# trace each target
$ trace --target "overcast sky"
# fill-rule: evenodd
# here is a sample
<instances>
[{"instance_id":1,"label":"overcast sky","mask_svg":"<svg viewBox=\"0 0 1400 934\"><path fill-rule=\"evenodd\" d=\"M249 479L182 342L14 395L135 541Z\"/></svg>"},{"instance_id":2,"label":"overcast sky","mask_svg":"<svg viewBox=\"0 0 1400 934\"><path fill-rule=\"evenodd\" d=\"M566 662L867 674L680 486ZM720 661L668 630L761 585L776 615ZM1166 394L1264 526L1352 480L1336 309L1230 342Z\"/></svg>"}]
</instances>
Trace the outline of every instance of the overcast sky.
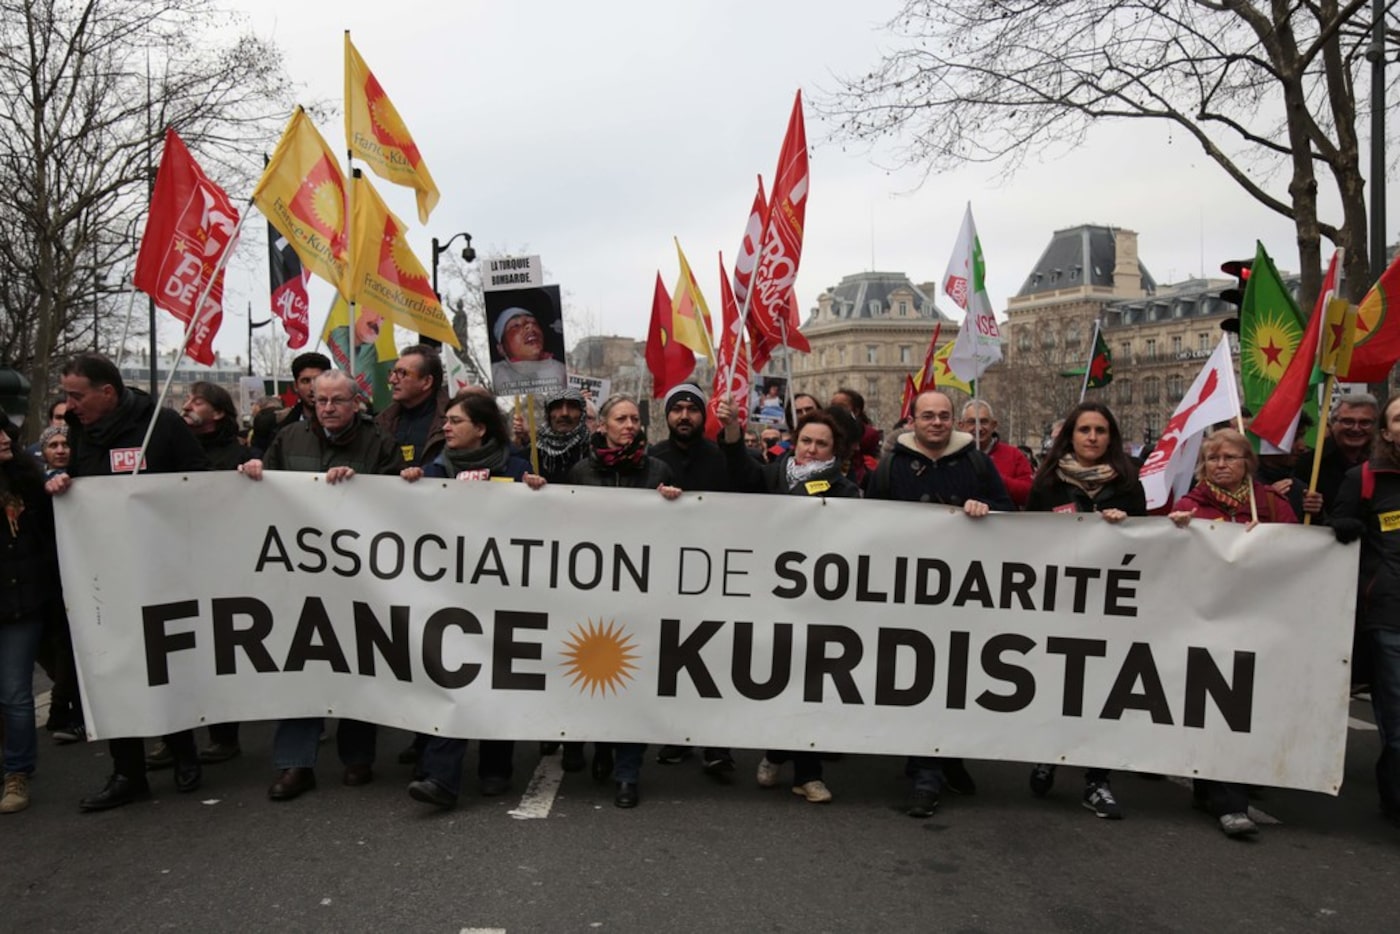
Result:
<instances>
[{"instance_id":1,"label":"overcast sky","mask_svg":"<svg viewBox=\"0 0 1400 934\"><path fill-rule=\"evenodd\" d=\"M679 237L714 311L718 313L717 250L731 263L760 172L770 184L794 92L813 96L873 64L890 41L881 24L899 7L895 0L677 4L649 2L359 2L291 5L283 0L233 0L257 32L277 40L308 99L339 99L343 87L342 30L346 29L400 112L442 190L442 199L427 227L415 227L410 241L427 267L430 239L468 230L481 254L525 246L538 255L590 332L644 337L656 270L670 287L677 275L672 235ZM916 281L938 279L948 261L966 201L972 204L987 261L989 292L998 311L1019 287L1055 229L1087 223L1126 227L1140 233L1140 256L1160 283L1218 271L1221 260L1252 255L1254 238L1261 238L1282 269L1297 269L1292 225L1249 199L1183 135L1141 121L1101 127L1072 155L1030 164L1007 182L983 165L919 182L918 171L888 172L894 147L872 151L828 142L829 127L808 110L812 184L797 295L804 311L844 275L874 268L904 272ZM228 355L246 353L245 310L250 299L259 319L267 306L266 273L257 260L229 282L220 348ZM411 190L374 182L401 218L416 223ZM312 327L318 330L331 289L314 279ZM250 225L240 250L261 255L265 227ZM343 147L340 119L319 128L337 150Z\"/></svg>"}]
</instances>

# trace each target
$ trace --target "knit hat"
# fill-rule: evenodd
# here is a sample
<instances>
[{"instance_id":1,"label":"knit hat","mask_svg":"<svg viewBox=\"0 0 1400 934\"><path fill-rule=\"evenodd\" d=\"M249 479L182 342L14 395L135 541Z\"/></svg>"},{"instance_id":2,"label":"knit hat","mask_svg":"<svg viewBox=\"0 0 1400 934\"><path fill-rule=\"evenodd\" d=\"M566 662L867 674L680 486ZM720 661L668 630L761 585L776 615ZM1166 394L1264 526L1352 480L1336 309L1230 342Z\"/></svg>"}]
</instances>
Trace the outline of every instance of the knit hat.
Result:
<instances>
[{"instance_id":1,"label":"knit hat","mask_svg":"<svg viewBox=\"0 0 1400 934\"><path fill-rule=\"evenodd\" d=\"M706 399L702 388L695 383L687 382L679 384L668 391L664 398L664 412L669 413L673 406L682 402L690 402L703 411L706 407Z\"/></svg>"},{"instance_id":2,"label":"knit hat","mask_svg":"<svg viewBox=\"0 0 1400 934\"><path fill-rule=\"evenodd\" d=\"M493 328L495 343L500 344L503 340L504 332L509 321L520 316L529 316L534 317L533 313L522 307L512 307L507 309L497 318Z\"/></svg>"}]
</instances>

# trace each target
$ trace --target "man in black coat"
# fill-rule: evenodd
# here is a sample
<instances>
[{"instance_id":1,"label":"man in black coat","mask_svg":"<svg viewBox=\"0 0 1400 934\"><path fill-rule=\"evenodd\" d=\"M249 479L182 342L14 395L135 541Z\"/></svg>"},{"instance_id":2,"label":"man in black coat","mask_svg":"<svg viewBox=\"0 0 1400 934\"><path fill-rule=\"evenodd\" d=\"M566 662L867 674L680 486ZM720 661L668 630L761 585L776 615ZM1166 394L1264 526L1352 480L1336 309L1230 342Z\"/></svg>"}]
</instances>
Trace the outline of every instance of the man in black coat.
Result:
<instances>
[{"instance_id":1,"label":"man in black coat","mask_svg":"<svg viewBox=\"0 0 1400 934\"><path fill-rule=\"evenodd\" d=\"M675 485L688 492L727 492L731 490L727 461L717 444L705 437L706 399L700 386L687 382L675 386L665 395L663 405L669 433L668 439L657 443L649 449L648 454L666 463L672 470ZM722 748L703 749L702 767L706 774L717 777L733 771L735 766L731 750ZM690 756L690 748L676 745L663 745L656 760L662 764L677 764Z\"/></svg>"},{"instance_id":2,"label":"man in black coat","mask_svg":"<svg viewBox=\"0 0 1400 934\"><path fill-rule=\"evenodd\" d=\"M175 473L208 470L209 462L197 439L174 409L159 408L146 393L125 386L116 365L98 353L84 353L70 359L62 371L61 384L69 402L65 415L72 452L68 473L50 478L45 487L54 496L65 494L76 478L139 473ZM103 789L79 802L82 811L108 810L149 795L143 741L139 738L119 738L108 742L114 770ZM176 790L191 793L199 788L202 777L192 730L167 735L164 741L173 752ZM154 427L139 471L140 449L153 419Z\"/></svg>"}]
</instances>

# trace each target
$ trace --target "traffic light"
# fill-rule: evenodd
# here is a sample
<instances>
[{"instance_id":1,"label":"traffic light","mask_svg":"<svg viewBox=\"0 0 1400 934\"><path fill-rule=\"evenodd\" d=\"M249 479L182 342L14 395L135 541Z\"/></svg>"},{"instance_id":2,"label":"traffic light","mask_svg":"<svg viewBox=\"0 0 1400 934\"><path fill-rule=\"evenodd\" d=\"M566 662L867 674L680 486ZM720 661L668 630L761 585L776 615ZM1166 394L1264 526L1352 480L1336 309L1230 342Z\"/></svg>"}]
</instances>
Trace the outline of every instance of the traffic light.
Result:
<instances>
[{"instance_id":1,"label":"traffic light","mask_svg":"<svg viewBox=\"0 0 1400 934\"><path fill-rule=\"evenodd\" d=\"M1221 271L1236 278L1236 284L1219 292L1220 300L1241 308L1250 275L1253 259L1232 260L1221 264ZM1225 331L1238 334L1240 329L1240 317L1236 315L1220 321L1220 328Z\"/></svg>"},{"instance_id":2,"label":"traffic light","mask_svg":"<svg viewBox=\"0 0 1400 934\"><path fill-rule=\"evenodd\" d=\"M30 392L30 382L23 374L16 370L6 367L0 367L0 410L7 419L21 426L26 416Z\"/></svg>"}]
</instances>

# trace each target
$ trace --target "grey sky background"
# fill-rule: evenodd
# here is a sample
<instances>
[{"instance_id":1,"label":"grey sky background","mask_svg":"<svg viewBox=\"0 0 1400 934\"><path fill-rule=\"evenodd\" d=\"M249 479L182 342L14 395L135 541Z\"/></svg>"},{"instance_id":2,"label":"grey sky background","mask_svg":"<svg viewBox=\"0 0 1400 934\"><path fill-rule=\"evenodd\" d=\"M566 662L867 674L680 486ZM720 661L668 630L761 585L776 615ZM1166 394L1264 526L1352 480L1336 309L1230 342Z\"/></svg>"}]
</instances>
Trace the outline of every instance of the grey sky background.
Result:
<instances>
[{"instance_id":1,"label":"grey sky background","mask_svg":"<svg viewBox=\"0 0 1400 934\"><path fill-rule=\"evenodd\" d=\"M810 97L873 65L892 40L881 26L899 7L895 0L680 4L645 2L358 2L290 5L282 0L232 0L258 33L276 39L307 99L340 99L343 87L342 30L346 29L404 118L443 194L427 227L417 226L411 190L374 182L396 213L414 225L411 242L426 268L432 239L468 230L482 255L522 246L539 255L576 319L592 333L645 336L656 270L670 288L678 274L671 236L679 237L715 315L719 310L717 250L731 265L760 172L769 186L795 91ZM1297 269L1292 225L1246 197L1185 135L1141 120L1102 126L1081 147L1030 163L1008 181L984 165L923 180L917 170L887 171L894 149L838 145L808 107L811 190L797 294L804 311L844 275L874 268L906 272L915 282L939 279L948 261L966 201L971 201L987 261L989 294L1000 313L1056 229L1088 222L1137 230L1142 260L1161 283L1217 271L1222 259L1251 256L1258 237L1283 269ZM267 307L264 225L250 222L226 291L225 322L217 345L229 356L246 353L246 307L261 319ZM332 290L313 279L313 342ZM318 127L335 149L344 149L340 118ZM1340 219L1329 202L1323 215Z\"/></svg>"}]
</instances>

